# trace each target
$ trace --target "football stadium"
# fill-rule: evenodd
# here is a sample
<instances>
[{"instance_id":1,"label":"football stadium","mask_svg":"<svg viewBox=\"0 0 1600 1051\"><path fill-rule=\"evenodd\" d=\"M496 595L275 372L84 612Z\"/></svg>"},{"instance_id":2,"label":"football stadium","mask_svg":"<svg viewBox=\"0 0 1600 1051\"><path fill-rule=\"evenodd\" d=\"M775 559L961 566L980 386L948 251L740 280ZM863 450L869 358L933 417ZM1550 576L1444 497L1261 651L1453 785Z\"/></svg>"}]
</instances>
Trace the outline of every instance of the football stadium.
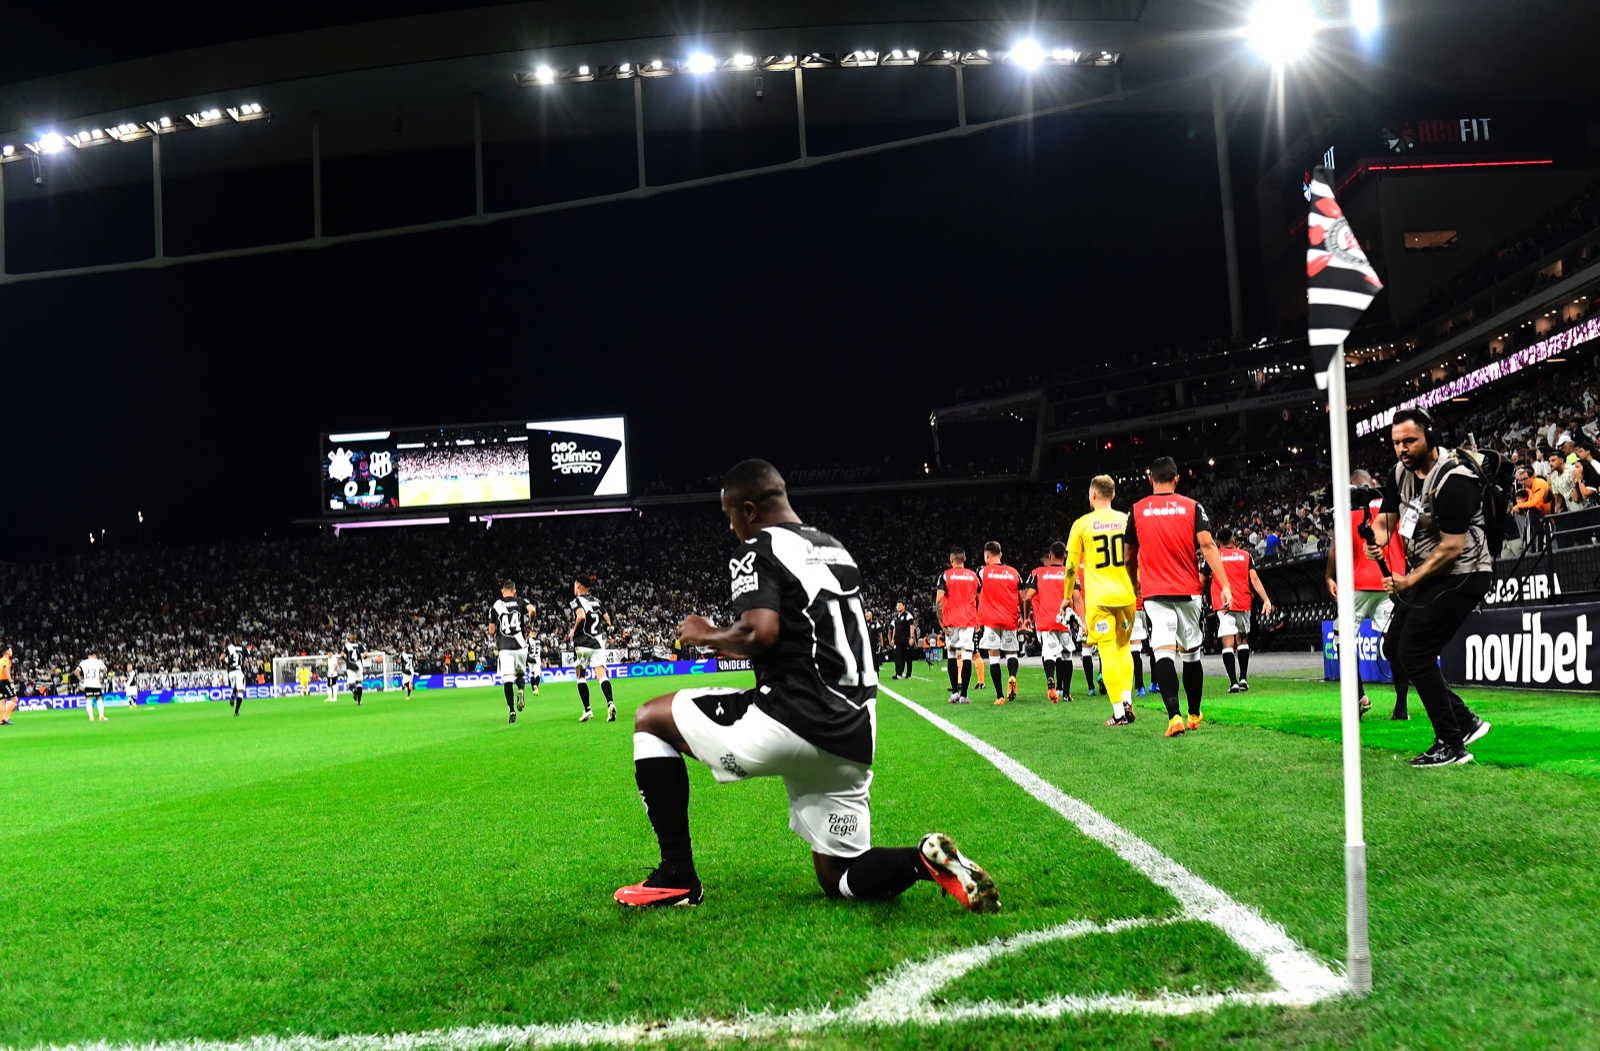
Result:
<instances>
[{"instance_id":1,"label":"football stadium","mask_svg":"<svg viewBox=\"0 0 1600 1051\"><path fill-rule=\"evenodd\" d=\"M1590 57L1600 11L1576 0L1087 0L649 4L615 0L360 0L228 10L171 0L116 12L30 5L0 18L0 308L7 444L0 578L0 1051L494 1051L521 1048L1600 1048L1600 353L1600 78Z\"/></svg>"}]
</instances>

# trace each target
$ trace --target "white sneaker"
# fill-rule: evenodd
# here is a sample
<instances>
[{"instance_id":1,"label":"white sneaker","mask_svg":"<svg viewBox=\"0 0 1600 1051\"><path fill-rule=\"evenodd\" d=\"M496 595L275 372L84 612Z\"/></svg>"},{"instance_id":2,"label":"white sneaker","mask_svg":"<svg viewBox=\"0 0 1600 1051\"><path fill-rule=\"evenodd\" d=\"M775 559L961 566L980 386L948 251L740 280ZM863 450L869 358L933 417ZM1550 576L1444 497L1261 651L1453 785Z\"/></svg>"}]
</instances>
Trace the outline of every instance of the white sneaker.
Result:
<instances>
[{"instance_id":1,"label":"white sneaker","mask_svg":"<svg viewBox=\"0 0 1600 1051\"><path fill-rule=\"evenodd\" d=\"M589 721L594 717L593 709L585 709L578 721L582 723Z\"/></svg>"}]
</instances>

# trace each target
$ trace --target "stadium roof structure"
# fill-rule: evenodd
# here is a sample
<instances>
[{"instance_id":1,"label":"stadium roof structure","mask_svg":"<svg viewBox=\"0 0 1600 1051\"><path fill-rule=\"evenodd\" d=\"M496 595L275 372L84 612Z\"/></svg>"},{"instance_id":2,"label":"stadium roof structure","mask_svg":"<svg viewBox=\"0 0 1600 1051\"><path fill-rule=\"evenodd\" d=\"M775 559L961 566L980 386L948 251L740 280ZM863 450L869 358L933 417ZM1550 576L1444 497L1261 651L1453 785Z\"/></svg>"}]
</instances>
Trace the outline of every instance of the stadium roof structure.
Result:
<instances>
[{"instance_id":1,"label":"stadium roof structure","mask_svg":"<svg viewBox=\"0 0 1600 1051\"><path fill-rule=\"evenodd\" d=\"M300 248L485 222L806 166L1061 113L1114 105L1117 111L1207 111L1213 92L1194 85L1241 45L1241 2L1212 5L1159 0L1043 0L1039 2L730 2L692 13L625 0L546 0L266 37L125 62L0 87L0 188L13 213L9 254L0 221L0 283ZM202 201L219 216L252 209L256 185L236 176L251 171L276 173L302 196L293 222L259 223L236 244L206 236L173 244L173 196ZM325 208L324 168L363 157L397 180L422 156L407 191L420 202L398 222ZM587 172L542 196L485 194L485 168L499 164L498 148L520 145L548 155L592 149L588 160L560 162ZM760 137L759 161L674 172L650 164L654 137L675 133ZM32 253L27 241L73 235L88 241L111 222L140 224L151 232L140 248L100 262L92 251ZM65 224L52 213L109 188L123 188L117 215ZM51 217L29 222L28 207L53 201ZM176 195L176 183L201 189Z\"/></svg>"}]
</instances>

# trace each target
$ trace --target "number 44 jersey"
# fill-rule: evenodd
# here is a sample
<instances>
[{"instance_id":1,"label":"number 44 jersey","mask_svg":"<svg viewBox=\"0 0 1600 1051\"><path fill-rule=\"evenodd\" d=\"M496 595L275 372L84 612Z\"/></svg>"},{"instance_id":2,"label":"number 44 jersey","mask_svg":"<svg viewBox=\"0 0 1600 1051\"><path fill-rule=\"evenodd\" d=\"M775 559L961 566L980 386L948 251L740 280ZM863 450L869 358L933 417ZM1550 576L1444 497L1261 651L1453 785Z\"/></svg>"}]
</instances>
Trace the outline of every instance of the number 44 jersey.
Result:
<instances>
[{"instance_id":1,"label":"number 44 jersey","mask_svg":"<svg viewBox=\"0 0 1600 1051\"><path fill-rule=\"evenodd\" d=\"M851 555L832 536L798 522L770 526L737 549L730 561L732 605L735 618L752 609L772 609L780 615L780 631L775 647L751 659L757 683L755 706L818 748L856 762L871 764L875 739L875 703L878 678L860 592L861 574Z\"/></svg>"},{"instance_id":2,"label":"number 44 jersey","mask_svg":"<svg viewBox=\"0 0 1600 1051\"><path fill-rule=\"evenodd\" d=\"M1078 518L1071 528L1068 544L1068 566L1081 567L1085 607L1113 609L1136 604L1134 590L1126 568L1125 557L1127 514L1106 509L1093 511Z\"/></svg>"}]
</instances>

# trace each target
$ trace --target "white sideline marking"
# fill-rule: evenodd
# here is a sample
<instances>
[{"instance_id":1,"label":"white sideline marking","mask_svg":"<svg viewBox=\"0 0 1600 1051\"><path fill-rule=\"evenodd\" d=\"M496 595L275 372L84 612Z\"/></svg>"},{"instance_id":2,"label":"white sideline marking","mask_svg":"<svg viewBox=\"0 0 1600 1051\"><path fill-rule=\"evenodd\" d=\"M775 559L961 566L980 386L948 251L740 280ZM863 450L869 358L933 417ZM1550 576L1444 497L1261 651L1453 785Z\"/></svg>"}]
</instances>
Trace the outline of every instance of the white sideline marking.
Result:
<instances>
[{"instance_id":1,"label":"white sideline marking","mask_svg":"<svg viewBox=\"0 0 1600 1051\"><path fill-rule=\"evenodd\" d=\"M1082 802L1070 797L997 749L881 684L879 689L984 757L1024 790L1126 860L1137 871L1172 894L1183 910L1179 917L1123 919L1102 924L1081 920L997 939L898 966L870 986L866 995L850 1007L780 1013L758 1012L731 1019L675 1019L659 1022L575 1022L472 1026L409 1033L361 1034L330 1037L265 1035L235 1041L197 1040L49 1045L47 1051L457 1051L621 1045L690 1040L719 1041L758 1039L844 1027L946 1024L997 1018L1049 1020L1084 1014L1183 1015L1213 1011L1224 1006L1306 1006L1344 993L1346 981L1319 963L1280 927L1216 888ZM1125 995L1055 996L1039 1002L1011 1004L988 1001L939 1006L932 1001L943 988L1000 957L1043 944L1086 936L1162 926L1185 921L1210 922L1259 961L1281 988L1269 991L1190 994L1164 991L1151 999Z\"/></svg>"},{"instance_id":2,"label":"white sideline marking","mask_svg":"<svg viewBox=\"0 0 1600 1051\"><path fill-rule=\"evenodd\" d=\"M1147 878L1173 895L1182 906L1184 918L1212 923L1259 962L1293 1002L1310 1004L1345 992L1345 980L1320 963L1292 939L1284 929L1192 873L1142 839L1120 827L1083 802L1069 796L1004 753L911 700L880 684L879 689L978 753L1036 799L1055 810L1091 838L1111 849Z\"/></svg>"}]
</instances>

